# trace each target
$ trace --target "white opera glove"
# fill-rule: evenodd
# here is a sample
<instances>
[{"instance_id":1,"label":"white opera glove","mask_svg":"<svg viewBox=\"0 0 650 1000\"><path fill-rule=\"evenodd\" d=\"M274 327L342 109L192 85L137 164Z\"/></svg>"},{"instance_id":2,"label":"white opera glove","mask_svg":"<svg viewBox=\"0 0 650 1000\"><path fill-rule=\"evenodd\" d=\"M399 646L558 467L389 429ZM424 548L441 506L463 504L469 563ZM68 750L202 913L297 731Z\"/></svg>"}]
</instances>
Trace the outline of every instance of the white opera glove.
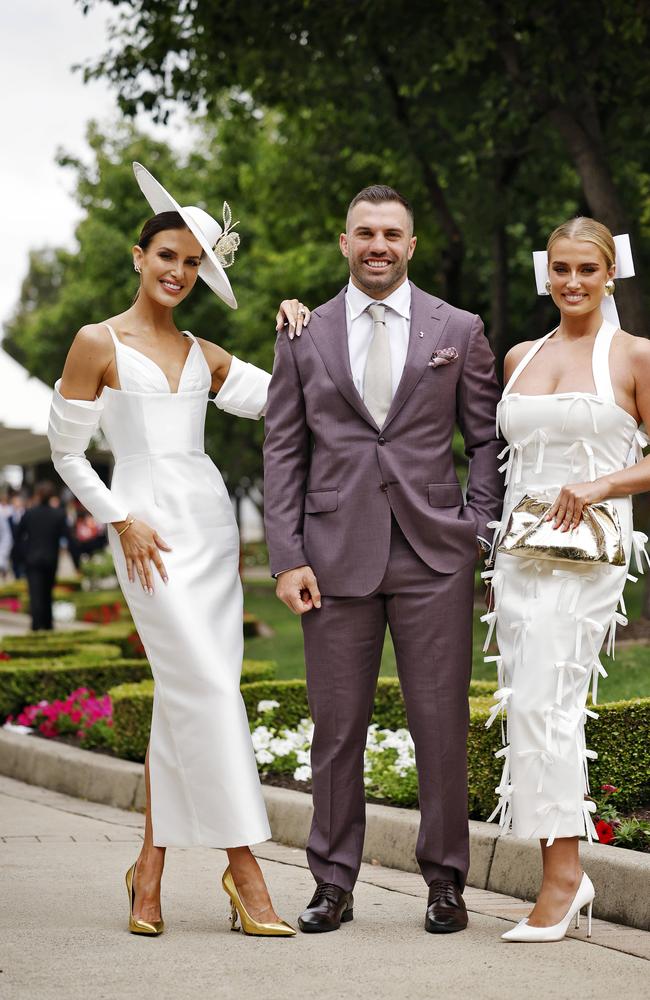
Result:
<instances>
[{"instance_id":1,"label":"white opera glove","mask_svg":"<svg viewBox=\"0 0 650 1000\"><path fill-rule=\"evenodd\" d=\"M270 373L251 364L243 362L233 356L228 374L221 388L214 398L215 405L220 409L237 416L253 419L260 419L265 413L267 401L268 389L271 377Z\"/></svg>"},{"instance_id":2,"label":"white opera glove","mask_svg":"<svg viewBox=\"0 0 650 1000\"><path fill-rule=\"evenodd\" d=\"M93 435L98 428L104 403L99 399L93 401L65 399L59 392L60 379L55 385L49 418L48 436L52 450L52 460L56 471L72 492L97 521L105 523L125 520L129 512L114 496L85 457L85 452Z\"/></svg>"}]
</instances>

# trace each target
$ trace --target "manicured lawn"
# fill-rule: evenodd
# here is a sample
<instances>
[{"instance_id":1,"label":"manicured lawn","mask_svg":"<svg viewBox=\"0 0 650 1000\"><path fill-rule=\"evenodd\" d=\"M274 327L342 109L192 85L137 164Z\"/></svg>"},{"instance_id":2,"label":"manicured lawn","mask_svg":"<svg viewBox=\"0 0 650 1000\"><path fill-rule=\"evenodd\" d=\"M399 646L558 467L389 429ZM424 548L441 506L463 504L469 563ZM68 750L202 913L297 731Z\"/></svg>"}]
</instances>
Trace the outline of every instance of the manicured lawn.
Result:
<instances>
[{"instance_id":1,"label":"manicured lawn","mask_svg":"<svg viewBox=\"0 0 650 1000\"><path fill-rule=\"evenodd\" d=\"M253 659L273 659L277 665L277 677L284 679L304 677L304 663L301 626L298 618L291 614L274 596L274 581L256 580L245 585L245 607L274 631L270 638L255 638L246 641L246 656ZM614 701L642 696L650 698L650 646L627 646L619 645L625 636L625 628L619 628L617 635L618 646L615 663L603 655L602 662L609 675L599 683L599 701ZM482 645L485 635L485 625L478 620L485 610L476 608L474 617L473 675L476 680L495 680L494 664L483 663ZM381 673L387 676L396 675L395 656L390 638L387 634L384 650ZM641 595L641 583L635 587L628 587L626 594L627 609L631 617L638 617Z\"/></svg>"}]
</instances>

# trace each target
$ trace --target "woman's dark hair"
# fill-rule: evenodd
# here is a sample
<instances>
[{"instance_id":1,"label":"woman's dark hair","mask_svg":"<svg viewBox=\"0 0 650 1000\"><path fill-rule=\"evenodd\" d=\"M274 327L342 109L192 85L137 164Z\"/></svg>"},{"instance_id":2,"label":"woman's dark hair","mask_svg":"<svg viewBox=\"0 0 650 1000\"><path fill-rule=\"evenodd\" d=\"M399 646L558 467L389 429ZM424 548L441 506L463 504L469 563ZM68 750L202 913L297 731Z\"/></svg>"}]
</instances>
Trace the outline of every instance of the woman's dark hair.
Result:
<instances>
[{"instance_id":1,"label":"woman's dark hair","mask_svg":"<svg viewBox=\"0 0 650 1000\"><path fill-rule=\"evenodd\" d=\"M168 230L175 230L188 228L182 216L176 211L170 211L157 214L146 221L141 231L139 238L137 242L142 250L146 250L154 236L163 231Z\"/></svg>"}]
</instances>

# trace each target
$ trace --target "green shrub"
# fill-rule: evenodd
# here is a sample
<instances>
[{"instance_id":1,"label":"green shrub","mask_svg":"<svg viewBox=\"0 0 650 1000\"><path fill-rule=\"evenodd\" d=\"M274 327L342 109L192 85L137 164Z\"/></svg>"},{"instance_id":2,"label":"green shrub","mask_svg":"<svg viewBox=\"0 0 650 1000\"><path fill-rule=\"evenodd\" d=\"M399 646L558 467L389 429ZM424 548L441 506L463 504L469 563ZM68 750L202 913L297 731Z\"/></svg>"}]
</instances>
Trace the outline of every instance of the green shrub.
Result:
<instances>
[{"instance_id":1,"label":"green shrub","mask_svg":"<svg viewBox=\"0 0 650 1000\"><path fill-rule=\"evenodd\" d=\"M0 719L19 713L26 705L35 704L42 700L64 699L77 688L86 687L98 694L104 694L113 686L130 681L140 681L151 677L148 661L141 659L121 659L119 647L105 646L89 646L82 652L72 656L44 660L32 659L15 659L8 661L0 661Z\"/></svg>"},{"instance_id":2,"label":"green shrub","mask_svg":"<svg viewBox=\"0 0 650 1000\"><path fill-rule=\"evenodd\" d=\"M588 721L586 727L586 746L598 753L598 759L590 762L589 767L590 785L597 795L602 784L612 784L619 788L616 798L618 809L632 809L650 802L650 698L641 698L633 700L607 703L595 706L600 718Z\"/></svg>"},{"instance_id":3,"label":"green shrub","mask_svg":"<svg viewBox=\"0 0 650 1000\"><path fill-rule=\"evenodd\" d=\"M58 577L56 580L56 587L62 588L62 590L70 592L71 591L76 592L81 590L81 577Z\"/></svg>"},{"instance_id":4,"label":"green shrub","mask_svg":"<svg viewBox=\"0 0 650 1000\"><path fill-rule=\"evenodd\" d=\"M106 605L111 605L115 603L119 603L126 606L122 592L119 588L109 590L87 591L82 591L69 595L69 599L74 603L79 612L100 607Z\"/></svg>"},{"instance_id":5,"label":"green shrub","mask_svg":"<svg viewBox=\"0 0 650 1000\"><path fill-rule=\"evenodd\" d=\"M113 706L113 742L115 751L120 757L138 761L144 760L149 737L153 700L154 684L152 680L146 680L140 683L131 683L121 684L109 690ZM242 668L242 691L260 678L272 678L275 671L275 664L270 661L260 661L244 660Z\"/></svg>"},{"instance_id":6,"label":"green shrub","mask_svg":"<svg viewBox=\"0 0 650 1000\"><path fill-rule=\"evenodd\" d=\"M132 620L116 621L80 632L75 632L76 640L80 647L92 642L103 641L114 643L120 646L123 656L127 658L143 655L139 638L136 628Z\"/></svg>"},{"instance_id":7,"label":"green shrub","mask_svg":"<svg viewBox=\"0 0 650 1000\"><path fill-rule=\"evenodd\" d=\"M82 650L79 639L75 637L75 633L57 632L48 632L44 633L30 633L18 636L7 636L0 640L0 649L12 658L30 659L34 658L43 659L73 655ZM103 637L96 633L91 646L109 646L108 642L102 642ZM108 655L121 656L121 648L116 644L111 646L112 652Z\"/></svg>"},{"instance_id":8,"label":"green shrub","mask_svg":"<svg viewBox=\"0 0 650 1000\"><path fill-rule=\"evenodd\" d=\"M621 788L619 799L622 807L633 809L650 802L650 698L599 706L600 718L587 724L587 745L599 753L598 760L590 764L590 780L594 790L607 781ZM501 777L502 761L494 756L501 746L500 729L498 721L489 729L485 728L492 702L493 683L480 681L470 684L470 725L468 741L469 802L470 816L485 820L497 804L495 789ZM111 693L114 700L114 732L116 753L142 761L148 740L153 692L153 684L126 685ZM253 680L249 670L242 675L242 694L249 718L254 725L259 716L257 708L260 701L271 700L280 702L272 717L275 726L294 729L309 713L305 680ZM380 728L397 729L407 727L404 706L397 678L379 678L373 720ZM412 799L412 790L406 789L406 799ZM401 792L398 800L405 801Z\"/></svg>"}]
</instances>

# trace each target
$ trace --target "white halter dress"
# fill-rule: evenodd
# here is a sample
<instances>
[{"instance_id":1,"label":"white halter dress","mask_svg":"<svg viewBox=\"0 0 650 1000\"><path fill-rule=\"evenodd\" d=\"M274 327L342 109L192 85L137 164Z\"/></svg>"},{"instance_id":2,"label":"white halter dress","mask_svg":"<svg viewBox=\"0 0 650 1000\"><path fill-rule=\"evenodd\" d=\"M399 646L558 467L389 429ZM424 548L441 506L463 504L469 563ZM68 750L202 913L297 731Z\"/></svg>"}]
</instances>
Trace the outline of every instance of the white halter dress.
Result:
<instances>
[{"instance_id":1,"label":"white halter dress","mask_svg":"<svg viewBox=\"0 0 650 1000\"><path fill-rule=\"evenodd\" d=\"M500 654L484 658L497 665L498 687L488 726L501 715L503 748L495 755L503 760L503 773L497 790L500 802L489 820L498 816L504 833L511 827L517 837L554 838L587 835L591 843L594 832L590 814L596 806L584 798L588 793L587 763L597 755L585 745L585 717L598 717L586 704L590 689L596 704L598 676L607 676L598 656L607 637L607 652L613 654L616 626L627 623L622 595L633 550L639 572L643 572L643 559L650 564L644 545L648 537L633 530L631 497L613 500L620 520L628 565L621 567L535 560L497 553L493 568L483 575L492 582L494 604L483 620L489 625L484 651L488 650L495 629ZM497 428L508 443L500 457L505 458L506 492L502 520L495 525L495 547L506 528L511 510L527 492L553 501L564 484L589 481L618 470L639 459L647 439L632 416L616 403L609 368L609 350L616 327L605 320L596 336L591 362L596 393L574 392L527 396L511 391L523 370L554 331L537 341L514 370L497 409Z\"/></svg>"},{"instance_id":2,"label":"white halter dress","mask_svg":"<svg viewBox=\"0 0 650 1000\"><path fill-rule=\"evenodd\" d=\"M109 540L118 578L156 679L150 743L151 803L155 845L230 847L258 843L270 837L244 705L239 690L243 650L243 603L239 572L239 537L231 503L221 475L204 451L204 423L212 378L204 354L193 336L177 392L172 393L164 373L150 358L120 342L110 326L121 390L107 389L93 402L65 399L55 386L49 429L54 465L64 481L98 521L123 520L128 512L153 526L173 550L161 553L170 581L165 586L154 569L155 593L149 597L138 582L128 581L123 550L115 529L109 526ZM214 401L221 410L256 419L263 415L270 375L233 357L227 379ZM83 455L96 428L101 427L116 460L110 491L101 481Z\"/></svg>"}]
</instances>

